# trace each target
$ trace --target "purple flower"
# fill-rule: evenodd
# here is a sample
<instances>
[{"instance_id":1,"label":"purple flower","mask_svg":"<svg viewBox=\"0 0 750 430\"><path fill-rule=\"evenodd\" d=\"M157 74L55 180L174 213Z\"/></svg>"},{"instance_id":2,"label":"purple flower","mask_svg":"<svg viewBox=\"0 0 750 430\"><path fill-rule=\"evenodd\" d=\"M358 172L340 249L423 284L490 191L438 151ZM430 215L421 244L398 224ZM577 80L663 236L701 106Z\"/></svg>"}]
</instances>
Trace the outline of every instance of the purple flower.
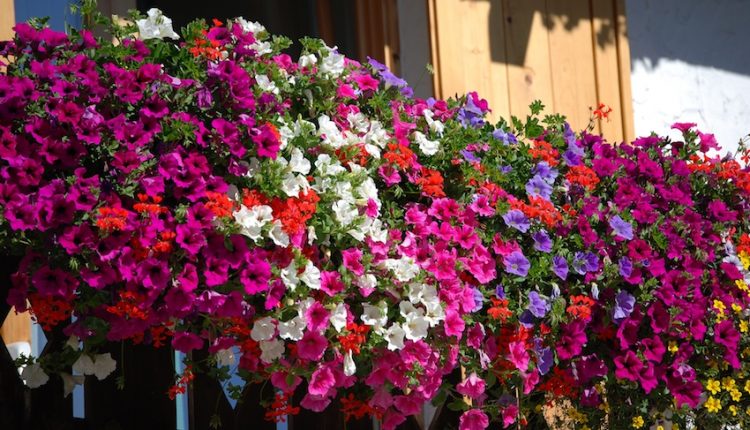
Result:
<instances>
[{"instance_id":1,"label":"purple flower","mask_svg":"<svg viewBox=\"0 0 750 430\"><path fill-rule=\"evenodd\" d=\"M633 312L635 303L635 299L632 295L625 291L620 291L616 297L616 303L614 308L613 317L615 322L619 323L626 318Z\"/></svg>"},{"instance_id":2,"label":"purple flower","mask_svg":"<svg viewBox=\"0 0 750 430\"><path fill-rule=\"evenodd\" d=\"M568 264L566 258L562 256L558 255L553 258L552 267L553 272L561 279L564 280L567 278L569 267L568 269Z\"/></svg>"},{"instance_id":3,"label":"purple flower","mask_svg":"<svg viewBox=\"0 0 750 430\"><path fill-rule=\"evenodd\" d=\"M595 253L591 252L587 252L585 255L585 269L589 272L595 272L599 270L599 257Z\"/></svg>"},{"instance_id":4,"label":"purple flower","mask_svg":"<svg viewBox=\"0 0 750 430\"><path fill-rule=\"evenodd\" d=\"M496 287L495 292L496 296L501 299L503 299L506 297L504 289L504 287L502 284L498 284Z\"/></svg>"},{"instance_id":5,"label":"purple flower","mask_svg":"<svg viewBox=\"0 0 750 430\"><path fill-rule=\"evenodd\" d=\"M581 275L585 275L587 273L585 265L586 265L585 254L582 252L576 252L573 259L572 266L574 271Z\"/></svg>"},{"instance_id":6,"label":"purple flower","mask_svg":"<svg viewBox=\"0 0 750 430\"><path fill-rule=\"evenodd\" d=\"M552 242L550 238L545 230L541 230L531 235L535 243L533 248L539 251L547 253L551 252L552 248Z\"/></svg>"},{"instance_id":7,"label":"purple flower","mask_svg":"<svg viewBox=\"0 0 750 430\"><path fill-rule=\"evenodd\" d=\"M542 298L536 291L532 291L528 294L529 302L530 302L527 308L535 317L539 318L543 318L549 310L550 306L546 299Z\"/></svg>"},{"instance_id":8,"label":"purple flower","mask_svg":"<svg viewBox=\"0 0 750 430\"><path fill-rule=\"evenodd\" d=\"M532 174L541 178L550 185L554 183L558 175L559 174L557 170L549 166L550 165L546 162L543 161L536 164L532 170Z\"/></svg>"},{"instance_id":9,"label":"purple flower","mask_svg":"<svg viewBox=\"0 0 750 430\"><path fill-rule=\"evenodd\" d=\"M615 233L615 235L624 239L629 240L633 240L633 229L632 225L628 222L622 219L618 214L613 217L609 219L609 224Z\"/></svg>"},{"instance_id":10,"label":"purple flower","mask_svg":"<svg viewBox=\"0 0 750 430\"><path fill-rule=\"evenodd\" d=\"M626 278L630 277L632 273L633 267L631 260L626 256L623 256L619 261L619 271L620 275Z\"/></svg>"},{"instance_id":11,"label":"purple flower","mask_svg":"<svg viewBox=\"0 0 750 430\"><path fill-rule=\"evenodd\" d=\"M503 219L508 226L516 229L522 232L522 233L526 233L530 227L530 223L526 216L519 210L515 209L510 211L503 215Z\"/></svg>"},{"instance_id":12,"label":"purple flower","mask_svg":"<svg viewBox=\"0 0 750 430\"><path fill-rule=\"evenodd\" d=\"M465 149L460 151L461 154L467 162L478 162L482 160L479 157L475 156L474 153L468 150Z\"/></svg>"},{"instance_id":13,"label":"purple flower","mask_svg":"<svg viewBox=\"0 0 750 430\"><path fill-rule=\"evenodd\" d=\"M548 348L535 348L535 352L537 357L537 368L541 376L548 373L551 369L554 363L554 357L551 348L547 347Z\"/></svg>"},{"instance_id":14,"label":"purple flower","mask_svg":"<svg viewBox=\"0 0 750 430\"><path fill-rule=\"evenodd\" d=\"M504 258L504 264L506 272L517 275L523 277L527 275L530 268L530 263L523 253L519 251L515 251Z\"/></svg>"},{"instance_id":15,"label":"purple flower","mask_svg":"<svg viewBox=\"0 0 750 430\"><path fill-rule=\"evenodd\" d=\"M509 132L507 132L501 129L497 129L493 131L492 136L496 139L502 142L506 145L513 144L517 144L517 139L515 135Z\"/></svg>"},{"instance_id":16,"label":"purple flower","mask_svg":"<svg viewBox=\"0 0 750 430\"><path fill-rule=\"evenodd\" d=\"M540 176L536 175L528 181L525 188L527 193L530 197L541 197L546 200L550 200L550 197L552 193L552 187Z\"/></svg>"}]
</instances>

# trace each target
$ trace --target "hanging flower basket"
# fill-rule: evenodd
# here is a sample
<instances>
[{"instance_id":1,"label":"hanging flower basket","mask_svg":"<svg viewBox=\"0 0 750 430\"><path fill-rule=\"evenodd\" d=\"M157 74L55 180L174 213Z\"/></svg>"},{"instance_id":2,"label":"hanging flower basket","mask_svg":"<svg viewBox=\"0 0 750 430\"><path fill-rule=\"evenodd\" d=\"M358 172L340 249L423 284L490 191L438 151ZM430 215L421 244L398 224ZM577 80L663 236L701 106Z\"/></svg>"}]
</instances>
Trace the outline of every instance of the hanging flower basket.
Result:
<instances>
[{"instance_id":1,"label":"hanging flower basket","mask_svg":"<svg viewBox=\"0 0 750 430\"><path fill-rule=\"evenodd\" d=\"M697 422L703 428L719 428L726 423L746 424L750 393L747 372L750 247L748 151L741 147L737 157L713 158L716 141L690 124L675 124L683 140L652 136L616 146L584 130L576 133L560 115L539 116L544 106L534 102L529 117L491 122L487 103L474 92L451 100L418 99L404 82L375 60L362 64L313 39L301 40L302 55L295 59L282 52L291 42L248 20L190 24L178 34L157 9L125 26L109 25L117 43L94 38L88 29L65 34L29 24L17 24L15 38L0 45L0 55L10 59L0 80L0 244L24 251L7 300L19 310L29 309L44 328L61 330L70 340L38 360L20 360L28 387L80 373L65 389L84 379L118 378L112 347L123 342L157 348L169 345L186 355L187 369L163 395L173 397L187 390L195 373L210 373L225 382L234 367L248 384L271 383L277 396L263 401L268 420L280 420L304 410L338 409L348 418L375 417L385 430L395 428L431 401L459 414L460 429L484 429L494 420L505 426L541 427L543 405L553 401L577 428L636 428ZM609 111L601 106L595 113L604 120ZM460 367L466 376L450 382Z\"/></svg>"}]
</instances>

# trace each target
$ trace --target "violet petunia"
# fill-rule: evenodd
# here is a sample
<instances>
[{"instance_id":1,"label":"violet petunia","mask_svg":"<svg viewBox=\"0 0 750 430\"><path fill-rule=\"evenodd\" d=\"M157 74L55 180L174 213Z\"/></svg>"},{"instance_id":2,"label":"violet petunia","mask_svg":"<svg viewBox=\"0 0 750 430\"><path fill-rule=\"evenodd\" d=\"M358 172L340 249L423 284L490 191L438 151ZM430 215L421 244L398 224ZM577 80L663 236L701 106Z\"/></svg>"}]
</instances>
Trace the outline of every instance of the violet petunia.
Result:
<instances>
[{"instance_id":1,"label":"violet petunia","mask_svg":"<svg viewBox=\"0 0 750 430\"><path fill-rule=\"evenodd\" d=\"M552 265L552 269L555 274L562 280L566 280L568 273L569 269L567 261L565 257L558 255L553 258Z\"/></svg>"},{"instance_id":2,"label":"violet petunia","mask_svg":"<svg viewBox=\"0 0 750 430\"><path fill-rule=\"evenodd\" d=\"M532 235L534 242L534 249L542 252L547 253L551 252L552 248L552 241L549 236L545 230L540 230Z\"/></svg>"},{"instance_id":3,"label":"violet petunia","mask_svg":"<svg viewBox=\"0 0 750 430\"><path fill-rule=\"evenodd\" d=\"M633 229L632 225L628 222L622 219L619 215L615 215L614 217L610 218L609 223L610 226L613 230L616 236L628 240L633 240Z\"/></svg>"},{"instance_id":4,"label":"violet petunia","mask_svg":"<svg viewBox=\"0 0 750 430\"><path fill-rule=\"evenodd\" d=\"M618 323L619 323L626 318L633 312L635 303L635 297L625 291L620 291L616 297L616 303L613 312L613 320Z\"/></svg>"},{"instance_id":5,"label":"violet petunia","mask_svg":"<svg viewBox=\"0 0 750 430\"><path fill-rule=\"evenodd\" d=\"M517 275L523 277L527 276L528 272L530 268L530 264L529 260L525 257L523 253L519 251L515 251L504 258L504 264L506 272Z\"/></svg>"},{"instance_id":6,"label":"violet petunia","mask_svg":"<svg viewBox=\"0 0 750 430\"><path fill-rule=\"evenodd\" d=\"M542 297L535 291L531 291L528 295L529 300L529 304L527 308L534 316L538 318L542 318L546 315L550 308L548 301Z\"/></svg>"},{"instance_id":7,"label":"violet petunia","mask_svg":"<svg viewBox=\"0 0 750 430\"><path fill-rule=\"evenodd\" d=\"M509 227L512 227L522 232L522 233L526 233L530 227L530 222L526 216L519 210L516 209L508 211L502 218Z\"/></svg>"}]
</instances>

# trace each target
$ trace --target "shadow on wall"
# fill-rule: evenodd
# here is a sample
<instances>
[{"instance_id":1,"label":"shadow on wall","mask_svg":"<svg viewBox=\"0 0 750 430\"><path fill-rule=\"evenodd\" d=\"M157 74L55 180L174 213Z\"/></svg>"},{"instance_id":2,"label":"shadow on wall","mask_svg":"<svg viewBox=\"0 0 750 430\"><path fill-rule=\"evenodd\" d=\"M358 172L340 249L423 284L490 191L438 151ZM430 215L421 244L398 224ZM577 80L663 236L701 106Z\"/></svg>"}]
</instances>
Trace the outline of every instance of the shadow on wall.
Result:
<instances>
[{"instance_id":1,"label":"shadow on wall","mask_svg":"<svg viewBox=\"0 0 750 430\"><path fill-rule=\"evenodd\" d=\"M746 44L750 37L748 22L750 15L750 1L744 0L627 0L627 15L630 39L631 55L633 60L642 59L645 66L655 68L662 59L666 58L680 60L690 64L707 66L744 75L750 75L750 47Z\"/></svg>"},{"instance_id":2,"label":"shadow on wall","mask_svg":"<svg viewBox=\"0 0 750 430\"><path fill-rule=\"evenodd\" d=\"M540 12L542 25L552 34L556 30L569 32L581 25L589 26L595 18L601 25L592 33L592 40L600 47L616 44L616 24L612 7L593 6L596 1L611 4L613 0L461 0L466 2L479 1L486 1L491 4L488 22L489 38L492 42L491 55L494 62L523 65L529 46L530 35L536 14ZM504 34L497 33L504 30Z\"/></svg>"}]
</instances>

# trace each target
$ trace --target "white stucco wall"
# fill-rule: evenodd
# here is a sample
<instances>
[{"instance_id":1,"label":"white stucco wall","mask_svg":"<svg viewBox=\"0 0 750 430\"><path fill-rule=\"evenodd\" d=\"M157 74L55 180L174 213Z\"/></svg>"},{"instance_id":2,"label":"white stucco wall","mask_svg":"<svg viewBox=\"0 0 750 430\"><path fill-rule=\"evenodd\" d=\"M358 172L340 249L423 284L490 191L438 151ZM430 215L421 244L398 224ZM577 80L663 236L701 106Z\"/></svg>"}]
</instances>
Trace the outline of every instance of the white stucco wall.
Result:
<instances>
[{"instance_id":1,"label":"white stucco wall","mask_svg":"<svg viewBox=\"0 0 750 430\"><path fill-rule=\"evenodd\" d=\"M722 146L731 151L736 149L738 140L750 132L750 27L746 24L750 18L750 0L627 0L626 8L631 53L634 120L636 134L643 135L652 132L674 135L667 130L674 121L696 122L701 130L714 133Z\"/></svg>"}]
</instances>

